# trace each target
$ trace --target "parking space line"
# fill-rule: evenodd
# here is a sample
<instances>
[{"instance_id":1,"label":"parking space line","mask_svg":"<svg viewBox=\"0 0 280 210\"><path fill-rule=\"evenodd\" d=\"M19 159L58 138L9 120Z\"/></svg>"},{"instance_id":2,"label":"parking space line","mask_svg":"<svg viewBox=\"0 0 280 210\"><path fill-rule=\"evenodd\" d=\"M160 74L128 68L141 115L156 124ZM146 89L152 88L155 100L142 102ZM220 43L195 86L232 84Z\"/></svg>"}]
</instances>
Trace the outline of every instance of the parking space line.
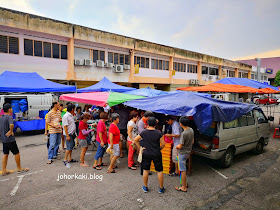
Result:
<instances>
[{"instance_id":1,"label":"parking space line","mask_svg":"<svg viewBox=\"0 0 280 210\"><path fill-rule=\"evenodd\" d=\"M209 166L208 167L217 173L225 179L228 179L228 177L224 175L215 169Z\"/></svg>"},{"instance_id":2,"label":"parking space line","mask_svg":"<svg viewBox=\"0 0 280 210\"><path fill-rule=\"evenodd\" d=\"M21 175L21 177L20 175L17 183L14 188L10 194L11 196L15 196L16 193L25 175Z\"/></svg>"}]
</instances>

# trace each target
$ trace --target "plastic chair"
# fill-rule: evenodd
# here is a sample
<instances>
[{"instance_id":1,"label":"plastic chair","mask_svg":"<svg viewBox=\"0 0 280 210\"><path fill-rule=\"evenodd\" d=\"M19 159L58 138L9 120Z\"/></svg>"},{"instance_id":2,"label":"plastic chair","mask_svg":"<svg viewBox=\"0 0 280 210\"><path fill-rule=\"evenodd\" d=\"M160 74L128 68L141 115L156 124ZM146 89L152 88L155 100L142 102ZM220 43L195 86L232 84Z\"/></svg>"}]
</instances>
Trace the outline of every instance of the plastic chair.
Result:
<instances>
[{"instance_id":1,"label":"plastic chair","mask_svg":"<svg viewBox=\"0 0 280 210\"><path fill-rule=\"evenodd\" d=\"M275 128L273 136L273 138L280 138L280 134L276 135L277 134L275 133L279 131L279 128Z\"/></svg>"}]
</instances>

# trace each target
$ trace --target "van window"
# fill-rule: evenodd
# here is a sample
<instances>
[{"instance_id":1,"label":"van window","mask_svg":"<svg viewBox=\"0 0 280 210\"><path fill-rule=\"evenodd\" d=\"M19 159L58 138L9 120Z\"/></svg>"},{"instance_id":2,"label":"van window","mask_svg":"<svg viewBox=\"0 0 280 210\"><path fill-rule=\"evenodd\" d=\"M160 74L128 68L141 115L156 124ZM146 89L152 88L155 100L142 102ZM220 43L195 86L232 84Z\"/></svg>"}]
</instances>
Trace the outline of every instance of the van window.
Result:
<instances>
[{"instance_id":1,"label":"van window","mask_svg":"<svg viewBox=\"0 0 280 210\"><path fill-rule=\"evenodd\" d=\"M238 117L239 127L247 126L248 124L247 123L247 119L246 115L241 116L239 119Z\"/></svg>"},{"instance_id":2,"label":"van window","mask_svg":"<svg viewBox=\"0 0 280 210\"><path fill-rule=\"evenodd\" d=\"M256 118L257 116L258 122L259 124L264 123L268 123L268 121L266 117L265 117L263 113L258 110L255 110Z\"/></svg>"},{"instance_id":3,"label":"van window","mask_svg":"<svg viewBox=\"0 0 280 210\"><path fill-rule=\"evenodd\" d=\"M223 127L224 129L237 128L238 126L238 119L236 119L230 122L225 122L223 123Z\"/></svg>"},{"instance_id":4,"label":"van window","mask_svg":"<svg viewBox=\"0 0 280 210\"><path fill-rule=\"evenodd\" d=\"M248 125L255 125L255 120L252 112L250 112L246 114L247 120Z\"/></svg>"}]
</instances>

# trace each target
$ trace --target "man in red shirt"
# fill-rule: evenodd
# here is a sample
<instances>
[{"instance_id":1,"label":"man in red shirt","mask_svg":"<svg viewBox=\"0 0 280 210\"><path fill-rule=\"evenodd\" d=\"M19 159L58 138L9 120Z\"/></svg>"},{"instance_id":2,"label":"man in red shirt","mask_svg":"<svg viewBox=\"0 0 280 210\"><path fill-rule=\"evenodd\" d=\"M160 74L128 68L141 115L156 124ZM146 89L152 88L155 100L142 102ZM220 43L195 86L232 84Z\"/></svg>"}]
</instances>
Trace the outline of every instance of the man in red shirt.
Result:
<instances>
[{"instance_id":1,"label":"man in red shirt","mask_svg":"<svg viewBox=\"0 0 280 210\"><path fill-rule=\"evenodd\" d=\"M109 144L109 148L114 151L113 156L112 154L110 158L111 162L108 169L107 173L115 173L114 166L117 159L120 155L120 149L119 145L120 137L120 131L117 125L119 123L120 115L116 113L114 113L111 115L112 121L112 123L109 128L109 138L108 142Z\"/></svg>"}]
</instances>

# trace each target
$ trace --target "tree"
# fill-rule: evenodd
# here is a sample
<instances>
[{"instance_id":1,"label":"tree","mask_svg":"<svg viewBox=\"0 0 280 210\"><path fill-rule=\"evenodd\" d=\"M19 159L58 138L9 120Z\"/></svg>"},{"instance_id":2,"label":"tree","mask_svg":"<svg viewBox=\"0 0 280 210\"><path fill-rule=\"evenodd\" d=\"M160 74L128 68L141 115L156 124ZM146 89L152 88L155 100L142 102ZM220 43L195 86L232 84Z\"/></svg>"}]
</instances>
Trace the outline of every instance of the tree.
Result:
<instances>
[{"instance_id":1,"label":"tree","mask_svg":"<svg viewBox=\"0 0 280 210\"><path fill-rule=\"evenodd\" d=\"M275 78L274 79L274 83L277 85L275 86L280 86L280 72L279 70L276 74Z\"/></svg>"}]
</instances>

